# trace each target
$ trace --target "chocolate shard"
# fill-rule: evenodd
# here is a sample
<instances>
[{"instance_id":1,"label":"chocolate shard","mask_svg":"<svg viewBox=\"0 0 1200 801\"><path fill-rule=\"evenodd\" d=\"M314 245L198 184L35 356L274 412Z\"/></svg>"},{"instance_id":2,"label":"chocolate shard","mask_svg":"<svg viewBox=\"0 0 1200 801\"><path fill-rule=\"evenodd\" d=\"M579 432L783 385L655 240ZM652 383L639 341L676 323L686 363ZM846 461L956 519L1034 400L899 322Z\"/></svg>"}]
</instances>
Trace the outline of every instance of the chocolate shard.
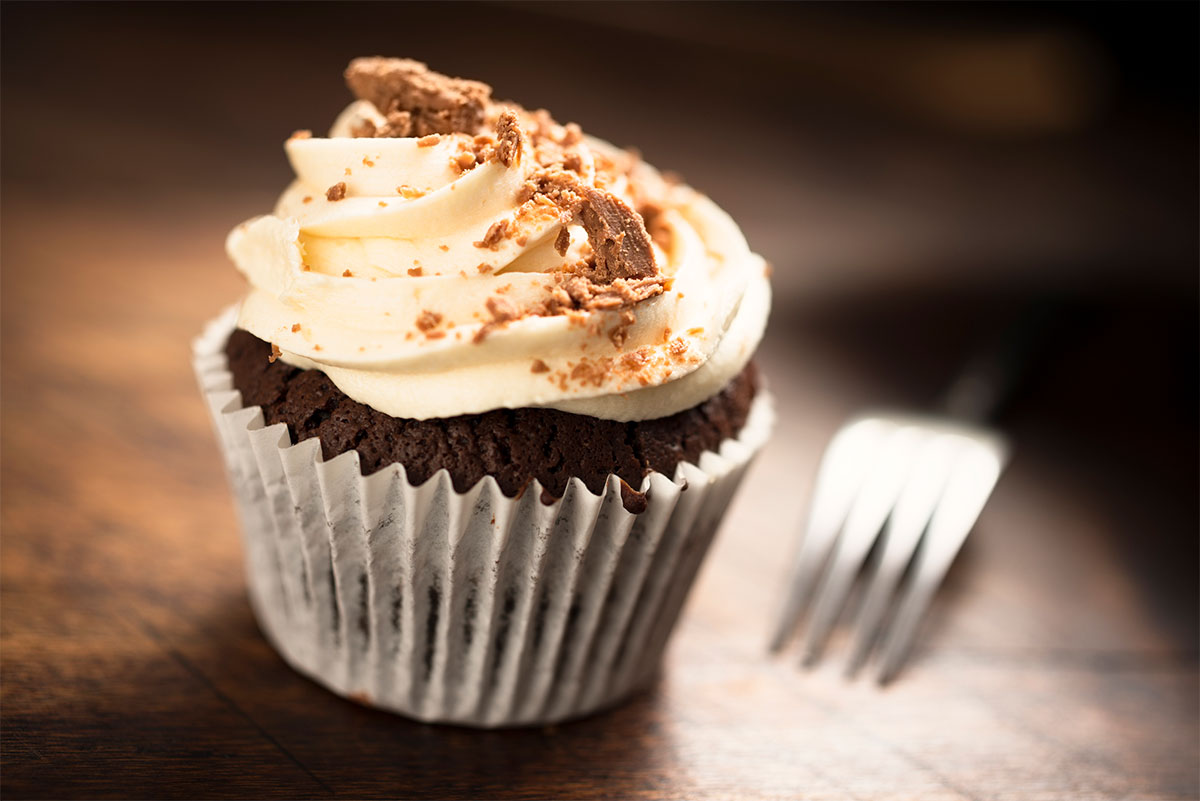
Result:
<instances>
[{"instance_id":1,"label":"chocolate shard","mask_svg":"<svg viewBox=\"0 0 1200 801\"><path fill-rule=\"evenodd\" d=\"M585 185L585 202L578 213L579 221L586 231L596 257L596 273L593 279L600 283L607 283L619 278L635 279L653 277L659 272L651 246L651 240L639 215L617 196Z\"/></svg>"},{"instance_id":2,"label":"chocolate shard","mask_svg":"<svg viewBox=\"0 0 1200 801\"><path fill-rule=\"evenodd\" d=\"M606 284L618 279L654 278L660 274L651 245L650 237L640 216L619 197L584 183L572 174L562 170L550 169L536 177L538 190L566 212L585 229L595 255L595 266L589 278L597 283Z\"/></svg>"},{"instance_id":3,"label":"chocolate shard","mask_svg":"<svg viewBox=\"0 0 1200 801\"><path fill-rule=\"evenodd\" d=\"M560 229L555 241L554 246L557 253L561 256L565 256L570 245L570 234L568 228L565 226Z\"/></svg>"},{"instance_id":4,"label":"chocolate shard","mask_svg":"<svg viewBox=\"0 0 1200 801\"><path fill-rule=\"evenodd\" d=\"M423 63L414 60L379 57L365 57L352 60L345 73L346 84L357 98L371 102L389 120L389 125L376 131L376 135L423 136L433 133L444 134L458 132L476 134L484 123L486 110L490 103L491 87L482 83L443 75L432 71Z\"/></svg>"}]
</instances>

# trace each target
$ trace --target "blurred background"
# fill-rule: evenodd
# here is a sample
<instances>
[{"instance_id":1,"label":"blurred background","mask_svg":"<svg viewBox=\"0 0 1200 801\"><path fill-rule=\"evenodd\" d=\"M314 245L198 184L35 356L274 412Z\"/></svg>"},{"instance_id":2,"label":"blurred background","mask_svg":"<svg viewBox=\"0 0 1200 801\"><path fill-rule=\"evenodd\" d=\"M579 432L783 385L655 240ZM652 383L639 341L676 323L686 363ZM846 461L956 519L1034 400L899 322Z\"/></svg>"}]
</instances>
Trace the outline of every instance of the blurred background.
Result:
<instances>
[{"instance_id":1,"label":"blurred background","mask_svg":"<svg viewBox=\"0 0 1200 801\"><path fill-rule=\"evenodd\" d=\"M1001 423L1017 443L1010 490L1001 482L991 526L1000 554L1012 545L1018 574L1058 537L1106 556L1118 607L1145 606L1130 630L1147 629L1195 674L1197 639L1198 248L1197 3L784 4L558 3L51 4L6 2L3 7L2 347L6 585L20 584L55 554L115 561L103 538L53 549L12 539L18 517L66 500L59 527L72 531L105 519L177 516L177 498L209 489L219 472L187 361L187 341L244 286L223 253L223 237L235 223L268 210L291 176L281 145L293 129L323 130L349 99L340 74L352 56L374 54L416 57L441 72L487 81L499 96L546 109L683 177L729 211L774 269L775 302L761 358L781 404L780 439L793 443L767 458L778 487L805 486L825 441L842 418L867 404L928 408L968 356L1031 303L1053 298L1058 315ZM105 483L80 485L67 500L43 479L73 459L79 443L118 454L111 481L162 488L133 503ZM763 520L778 543L791 542L803 493Z\"/></svg>"}]
</instances>

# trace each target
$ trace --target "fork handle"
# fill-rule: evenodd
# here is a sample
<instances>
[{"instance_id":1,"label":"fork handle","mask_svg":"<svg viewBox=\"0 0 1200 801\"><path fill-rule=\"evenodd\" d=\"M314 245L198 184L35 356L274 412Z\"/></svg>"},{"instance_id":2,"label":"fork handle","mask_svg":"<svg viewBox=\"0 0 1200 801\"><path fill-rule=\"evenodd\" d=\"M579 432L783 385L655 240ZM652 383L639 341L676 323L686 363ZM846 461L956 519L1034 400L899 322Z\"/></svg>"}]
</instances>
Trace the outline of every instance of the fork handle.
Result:
<instances>
[{"instance_id":1,"label":"fork handle","mask_svg":"<svg viewBox=\"0 0 1200 801\"><path fill-rule=\"evenodd\" d=\"M944 393L940 405L942 411L955 419L981 424L994 422L1009 404L1034 365L1045 352L1044 346L1051 331L1062 319L1065 303L1059 296L1043 295L1028 303L1005 329L988 341L984 348L971 357L964 368Z\"/></svg>"}]
</instances>

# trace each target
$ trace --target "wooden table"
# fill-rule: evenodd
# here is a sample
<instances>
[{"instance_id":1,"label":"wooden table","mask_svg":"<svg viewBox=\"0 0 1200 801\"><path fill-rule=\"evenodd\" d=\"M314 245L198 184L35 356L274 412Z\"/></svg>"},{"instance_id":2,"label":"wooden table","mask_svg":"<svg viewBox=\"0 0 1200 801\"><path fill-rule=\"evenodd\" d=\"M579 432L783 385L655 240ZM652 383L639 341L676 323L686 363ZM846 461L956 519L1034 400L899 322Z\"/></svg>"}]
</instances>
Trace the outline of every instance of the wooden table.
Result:
<instances>
[{"instance_id":1,"label":"wooden table","mask_svg":"<svg viewBox=\"0 0 1200 801\"><path fill-rule=\"evenodd\" d=\"M316 11L290 28L265 9L250 21L167 23L168 10L144 5L110 23L100 13L6 10L5 65L21 56L23 73L5 69L0 488L0 790L5 798L411 797L416 798L1192 799L1199 795L1194 405L1164 383L1181 369L1169 343L1194 339L1194 290L1179 303L1120 299L1123 317L1056 367L1057 383L1011 422L1018 453L927 619L910 668L889 688L841 680L842 640L816 671L799 671L794 654L772 660L764 646L821 448L842 418L866 404L924 402L986 322L991 289L969 292L959 257L1022 241L1000 227L983 247L969 225L997 219L993 205L962 203L968 182L1026 193L1034 206L982 192L1027 216L1008 220L1049 256L1026 264L1080 265L1127 234L1129 252L1174 231L1188 249L1195 240L1157 212L1121 226L1141 198L1103 149L1018 147L1009 162L999 146L964 173L942 147L878 162L873 192L891 179L892 206L865 207L854 175L831 176L837 155L798 147L796 172L724 168L696 150L670 148L666 132L649 144L746 218L752 241L776 262L779 294L761 361L779 402L779 433L756 465L702 571L656 686L624 707L583 721L541 730L482 732L418 724L342 700L289 670L263 639L249 611L231 497L189 362L188 340L244 287L220 249L232 224L267 208L287 175L277 152L278 133L318 121L306 95L344 54L290 45L358 25L312 26ZM186 87L188 103L159 103L179 75L144 69L159 56L204 66L214 80ZM1128 181L1175 175L1194 203L1194 186L1169 150L1143 148ZM84 138L59 113L83 61L107 94L73 93L90 126ZM945 166L935 206L915 207L898 188L933 163ZM910 286L854 273L855 264L937 266ZM306 116L295 116L301 97L259 91L244 74L302 79ZM609 128L631 141L656 94L652 88ZM448 27L428 25L424 56L461 53ZM550 105L572 102L570 75L546 77ZM495 24L516 36L537 12L511 9ZM662 58L708 63L678 43L665 43ZM958 242L942 264L926 258L935 243ZM331 113L339 104L336 80L320 88ZM1156 251L1158 276L1176 251ZM940 210L963 212L939 230ZM206 60L219 33L225 56ZM586 102L569 112L591 125ZM791 205L819 216L791 220Z\"/></svg>"}]
</instances>

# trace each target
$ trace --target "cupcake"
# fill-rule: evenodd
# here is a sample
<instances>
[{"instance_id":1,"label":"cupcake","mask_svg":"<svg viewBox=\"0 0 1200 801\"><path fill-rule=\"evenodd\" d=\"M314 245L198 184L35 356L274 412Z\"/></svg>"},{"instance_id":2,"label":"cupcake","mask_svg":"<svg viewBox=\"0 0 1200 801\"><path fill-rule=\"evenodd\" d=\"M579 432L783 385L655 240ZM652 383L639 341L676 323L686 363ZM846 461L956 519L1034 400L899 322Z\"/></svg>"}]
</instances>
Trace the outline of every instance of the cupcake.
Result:
<instances>
[{"instance_id":1,"label":"cupcake","mask_svg":"<svg viewBox=\"0 0 1200 801\"><path fill-rule=\"evenodd\" d=\"M228 236L227 251L250 285L244 300L215 319L193 345L195 366L224 454L243 532L250 597L262 630L288 663L339 694L421 720L487 727L551 723L610 706L649 682L715 530L749 462L770 433L771 403L751 360L769 314L768 270L727 215L697 191L661 175L638 158L537 111L494 100L487 84L440 75L411 60L363 57L345 71L354 100L324 138L297 131L284 146L296 176L271 213L242 223Z\"/></svg>"}]
</instances>

